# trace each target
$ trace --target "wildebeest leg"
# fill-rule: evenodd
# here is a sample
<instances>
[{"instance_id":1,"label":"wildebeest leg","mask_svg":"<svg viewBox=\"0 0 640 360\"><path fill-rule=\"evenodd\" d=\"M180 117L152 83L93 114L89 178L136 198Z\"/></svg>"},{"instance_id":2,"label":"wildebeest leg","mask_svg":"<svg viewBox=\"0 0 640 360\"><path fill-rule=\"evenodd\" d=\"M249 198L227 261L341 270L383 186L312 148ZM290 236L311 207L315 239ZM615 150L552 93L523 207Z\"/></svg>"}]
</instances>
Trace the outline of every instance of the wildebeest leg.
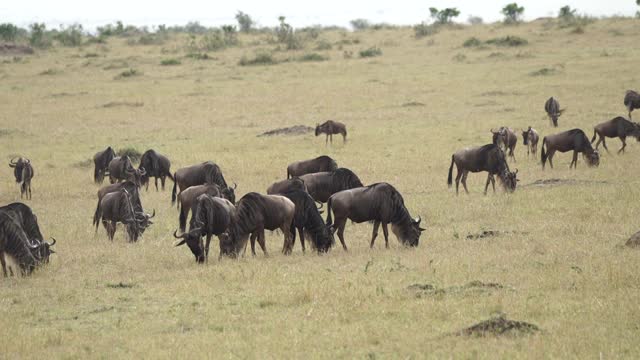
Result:
<instances>
[{"instance_id":1,"label":"wildebeest leg","mask_svg":"<svg viewBox=\"0 0 640 360\"><path fill-rule=\"evenodd\" d=\"M510 148L509 153L509 155L513 160L515 163L516 161L514 153L514 147Z\"/></svg>"},{"instance_id":2,"label":"wildebeest leg","mask_svg":"<svg viewBox=\"0 0 640 360\"><path fill-rule=\"evenodd\" d=\"M8 277L6 266L5 254L3 250L1 253L0 251L0 263L1 263L4 276L4 277Z\"/></svg>"},{"instance_id":3,"label":"wildebeest leg","mask_svg":"<svg viewBox=\"0 0 640 360\"><path fill-rule=\"evenodd\" d=\"M28 183L28 190L29 196L29 200L31 200L32 196L31 188L30 184L30 180Z\"/></svg>"},{"instance_id":4,"label":"wildebeest leg","mask_svg":"<svg viewBox=\"0 0 640 360\"><path fill-rule=\"evenodd\" d=\"M163 175L161 178L161 187L164 192L165 189L165 184L166 176Z\"/></svg>"},{"instance_id":5,"label":"wildebeest leg","mask_svg":"<svg viewBox=\"0 0 640 360\"><path fill-rule=\"evenodd\" d=\"M620 139L623 145L618 151L617 154L623 153L625 152L626 142L626 138L625 136L621 136Z\"/></svg>"},{"instance_id":6,"label":"wildebeest leg","mask_svg":"<svg viewBox=\"0 0 640 360\"><path fill-rule=\"evenodd\" d=\"M608 153L610 153L606 144L606 140L605 137L602 137L602 142L603 146L607 152ZM596 148L597 150L597 147Z\"/></svg>"},{"instance_id":7,"label":"wildebeest leg","mask_svg":"<svg viewBox=\"0 0 640 360\"><path fill-rule=\"evenodd\" d=\"M337 218L334 225L338 225L336 227L338 236L344 250L346 251L348 250L344 239L344 231L346 224L346 218L338 220Z\"/></svg>"},{"instance_id":8,"label":"wildebeest leg","mask_svg":"<svg viewBox=\"0 0 640 360\"><path fill-rule=\"evenodd\" d=\"M466 193L468 194L469 193L467 188L466 181L469 171L465 170L464 172L463 170L463 175L461 180ZM486 194L486 191L485 192Z\"/></svg>"},{"instance_id":9,"label":"wildebeest leg","mask_svg":"<svg viewBox=\"0 0 640 360\"><path fill-rule=\"evenodd\" d=\"M255 249L255 243L257 236L257 232L253 232L252 234L251 232L250 240L252 255L255 256L256 256Z\"/></svg>"},{"instance_id":10,"label":"wildebeest leg","mask_svg":"<svg viewBox=\"0 0 640 360\"><path fill-rule=\"evenodd\" d=\"M331 145L332 143L332 135L334 134L330 134L329 136L330 140Z\"/></svg>"},{"instance_id":11,"label":"wildebeest leg","mask_svg":"<svg viewBox=\"0 0 640 360\"><path fill-rule=\"evenodd\" d=\"M382 225L383 233L385 240L385 246L388 250L389 246L388 235L388 230L387 223L383 222Z\"/></svg>"},{"instance_id":12,"label":"wildebeest leg","mask_svg":"<svg viewBox=\"0 0 640 360\"><path fill-rule=\"evenodd\" d=\"M325 143L325 145L328 145L329 136L330 135L326 134Z\"/></svg>"},{"instance_id":13,"label":"wildebeest leg","mask_svg":"<svg viewBox=\"0 0 640 360\"><path fill-rule=\"evenodd\" d=\"M303 253L306 252L304 236L303 229L303 227L299 227L298 230L300 238L300 242L302 247ZM292 233L293 240L292 243L291 247L293 248L295 241L295 229Z\"/></svg>"},{"instance_id":14,"label":"wildebeest leg","mask_svg":"<svg viewBox=\"0 0 640 360\"><path fill-rule=\"evenodd\" d=\"M258 237L257 239L260 246L266 258L268 255L266 248L265 239L265 235L264 228L263 228L259 230ZM287 237L287 233L285 233L285 238Z\"/></svg>"},{"instance_id":15,"label":"wildebeest leg","mask_svg":"<svg viewBox=\"0 0 640 360\"><path fill-rule=\"evenodd\" d=\"M372 237L370 245L370 248L373 248L375 240L378 234L378 231L380 223L379 221L375 221L373 227Z\"/></svg>"},{"instance_id":16,"label":"wildebeest leg","mask_svg":"<svg viewBox=\"0 0 640 360\"><path fill-rule=\"evenodd\" d=\"M455 180L456 182L456 195L458 195L459 185L459 183L463 173L464 172L459 170L461 169L457 169L457 175Z\"/></svg>"},{"instance_id":17,"label":"wildebeest leg","mask_svg":"<svg viewBox=\"0 0 640 360\"><path fill-rule=\"evenodd\" d=\"M209 248L212 236L212 234L207 234L206 242L205 247L205 262L208 262L208 258Z\"/></svg>"},{"instance_id":18,"label":"wildebeest leg","mask_svg":"<svg viewBox=\"0 0 640 360\"><path fill-rule=\"evenodd\" d=\"M484 191L484 195L488 194L487 193L488 187L491 181L491 177L492 177L491 173L489 173L487 179Z\"/></svg>"},{"instance_id":19,"label":"wildebeest leg","mask_svg":"<svg viewBox=\"0 0 640 360\"><path fill-rule=\"evenodd\" d=\"M575 169L577 166L578 152L574 150L573 155L572 162L570 164L570 170L573 165Z\"/></svg>"},{"instance_id":20,"label":"wildebeest leg","mask_svg":"<svg viewBox=\"0 0 640 360\"><path fill-rule=\"evenodd\" d=\"M552 159L555 153L555 150L552 150L548 152L547 158L549 162L550 167L553 169L553 166Z\"/></svg>"},{"instance_id":21,"label":"wildebeest leg","mask_svg":"<svg viewBox=\"0 0 640 360\"><path fill-rule=\"evenodd\" d=\"M495 186L495 178L492 174L491 176L491 181L494 194L495 194L496 191Z\"/></svg>"},{"instance_id":22,"label":"wildebeest leg","mask_svg":"<svg viewBox=\"0 0 640 360\"><path fill-rule=\"evenodd\" d=\"M156 192L157 190L158 192L158 177L154 177L155 181Z\"/></svg>"}]
</instances>

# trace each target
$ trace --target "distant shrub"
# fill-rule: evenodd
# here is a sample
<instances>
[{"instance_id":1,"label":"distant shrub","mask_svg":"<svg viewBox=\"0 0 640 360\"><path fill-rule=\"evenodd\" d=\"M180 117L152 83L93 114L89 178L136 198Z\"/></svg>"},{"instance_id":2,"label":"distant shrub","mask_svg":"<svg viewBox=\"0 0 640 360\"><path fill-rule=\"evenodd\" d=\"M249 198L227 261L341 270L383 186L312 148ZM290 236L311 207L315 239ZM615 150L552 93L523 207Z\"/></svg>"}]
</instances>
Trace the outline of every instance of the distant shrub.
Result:
<instances>
[{"instance_id":1,"label":"distant shrub","mask_svg":"<svg viewBox=\"0 0 640 360\"><path fill-rule=\"evenodd\" d=\"M329 59L328 57L317 53L310 53L302 56L298 58L298 61L305 62L310 62L325 61Z\"/></svg>"},{"instance_id":2,"label":"distant shrub","mask_svg":"<svg viewBox=\"0 0 640 360\"><path fill-rule=\"evenodd\" d=\"M236 20L237 21L240 28L240 31L246 33L250 32L255 24L255 23L251 17L247 14L242 12L243 11L238 11L235 16Z\"/></svg>"},{"instance_id":3,"label":"distant shrub","mask_svg":"<svg viewBox=\"0 0 640 360\"><path fill-rule=\"evenodd\" d=\"M163 59L160 64L163 66L168 66L179 65L182 63L177 59L172 58L170 59Z\"/></svg>"},{"instance_id":4,"label":"distant shrub","mask_svg":"<svg viewBox=\"0 0 640 360\"><path fill-rule=\"evenodd\" d=\"M50 69L45 70L39 73L39 75L55 75L59 73L59 71L55 69L50 68Z\"/></svg>"},{"instance_id":5,"label":"distant shrub","mask_svg":"<svg viewBox=\"0 0 640 360\"><path fill-rule=\"evenodd\" d=\"M275 30L278 42L286 45L287 50L295 50L303 48L302 40L295 34L293 27L285 22L285 17L280 15L279 20L280 24Z\"/></svg>"},{"instance_id":6,"label":"distant shrub","mask_svg":"<svg viewBox=\"0 0 640 360\"><path fill-rule=\"evenodd\" d=\"M82 57L89 58L99 57L99 54L95 53L87 53Z\"/></svg>"},{"instance_id":7,"label":"distant shrub","mask_svg":"<svg viewBox=\"0 0 640 360\"><path fill-rule=\"evenodd\" d=\"M83 30L82 25L78 24L74 24L65 28L61 26L60 30L58 32L55 36L55 39L60 42L63 46L74 47L82 45Z\"/></svg>"},{"instance_id":8,"label":"distant shrub","mask_svg":"<svg viewBox=\"0 0 640 360\"><path fill-rule=\"evenodd\" d=\"M196 21L197 22L188 22L184 27L184 31L191 34L202 34L207 33L208 29L200 24L200 23Z\"/></svg>"},{"instance_id":9,"label":"distant shrub","mask_svg":"<svg viewBox=\"0 0 640 360\"><path fill-rule=\"evenodd\" d=\"M299 32L303 34L308 38L313 40L317 39L320 35L322 28L319 24L318 25L306 27L299 29Z\"/></svg>"},{"instance_id":10,"label":"distant shrub","mask_svg":"<svg viewBox=\"0 0 640 360\"><path fill-rule=\"evenodd\" d=\"M509 35L509 36L498 38L491 39L486 41L487 44L491 44L499 46L512 47L523 46L528 44L528 40L521 38L517 36L513 36Z\"/></svg>"},{"instance_id":11,"label":"distant shrub","mask_svg":"<svg viewBox=\"0 0 640 360\"><path fill-rule=\"evenodd\" d=\"M88 35L86 39L85 44L106 44L107 42L107 37L103 36L98 36Z\"/></svg>"},{"instance_id":12,"label":"distant shrub","mask_svg":"<svg viewBox=\"0 0 640 360\"><path fill-rule=\"evenodd\" d=\"M248 58L244 56L239 60L239 65L244 66L267 65L272 65L277 63L277 62L270 53L264 52L259 52L252 58Z\"/></svg>"},{"instance_id":13,"label":"distant shrub","mask_svg":"<svg viewBox=\"0 0 640 360\"><path fill-rule=\"evenodd\" d=\"M315 49L316 50L331 50L332 48L332 44L329 42L325 40L319 40Z\"/></svg>"},{"instance_id":14,"label":"distant shrub","mask_svg":"<svg viewBox=\"0 0 640 360\"><path fill-rule=\"evenodd\" d=\"M439 32L439 27L435 24L431 24L431 25L424 23L420 23L422 24L418 24L413 27L415 35L416 38L420 38L433 35Z\"/></svg>"},{"instance_id":15,"label":"distant shrub","mask_svg":"<svg viewBox=\"0 0 640 360\"><path fill-rule=\"evenodd\" d=\"M573 9L568 5L560 8L558 15L558 18L566 20L572 18L576 15L577 11L576 9Z\"/></svg>"},{"instance_id":16,"label":"distant shrub","mask_svg":"<svg viewBox=\"0 0 640 360\"><path fill-rule=\"evenodd\" d=\"M141 158L142 154L136 149L132 147L126 147L120 149L116 152L117 156L124 157L122 156L127 156L132 160L130 161L136 162Z\"/></svg>"},{"instance_id":17,"label":"distant shrub","mask_svg":"<svg viewBox=\"0 0 640 360\"><path fill-rule=\"evenodd\" d=\"M374 46L374 47L369 48L364 50L362 50L359 52L359 56L362 58L371 57L381 56L382 54L382 50L379 48Z\"/></svg>"},{"instance_id":18,"label":"distant shrub","mask_svg":"<svg viewBox=\"0 0 640 360\"><path fill-rule=\"evenodd\" d=\"M142 74L136 70L131 68L131 69L121 72L120 74L115 77L115 79L119 79L132 77L137 76Z\"/></svg>"},{"instance_id":19,"label":"distant shrub","mask_svg":"<svg viewBox=\"0 0 640 360\"><path fill-rule=\"evenodd\" d=\"M547 67L529 73L530 76L546 76L553 75L557 73L557 70L553 68L545 68Z\"/></svg>"},{"instance_id":20,"label":"distant shrub","mask_svg":"<svg viewBox=\"0 0 640 360\"><path fill-rule=\"evenodd\" d=\"M369 21L365 19L355 19L350 21L350 24L353 29L353 30L358 31L366 30L366 29L370 28L371 25Z\"/></svg>"},{"instance_id":21,"label":"distant shrub","mask_svg":"<svg viewBox=\"0 0 640 360\"><path fill-rule=\"evenodd\" d=\"M117 21L115 25L110 24L104 25L106 26L97 27L97 32L99 37L119 36L123 34L125 30L124 24L120 21Z\"/></svg>"},{"instance_id":22,"label":"distant shrub","mask_svg":"<svg viewBox=\"0 0 640 360\"><path fill-rule=\"evenodd\" d=\"M453 18L459 16L460 12L457 8L447 8L440 10L434 7L429 8L431 18L438 24L447 24L451 23Z\"/></svg>"},{"instance_id":23,"label":"distant shrub","mask_svg":"<svg viewBox=\"0 0 640 360\"><path fill-rule=\"evenodd\" d=\"M212 58L206 53L199 53L195 52L197 53L189 53L185 56L188 58L194 59L197 60L208 60Z\"/></svg>"},{"instance_id":24,"label":"distant shrub","mask_svg":"<svg viewBox=\"0 0 640 360\"><path fill-rule=\"evenodd\" d=\"M510 3L504 7L500 12L505 16L504 21L507 24L512 24L519 23L524 12L524 7L520 6L516 3Z\"/></svg>"},{"instance_id":25,"label":"distant shrub","mask_svg":"<svg viewBox=\"0 0 640 360\"><path fill-rule=\"evenodd\" d=\"M43 23L33 23L29 25L30 30L29 41L30 45L36 47L41 48L45 48L51 46L51 41L48 37L46 33L46 25Z\"/></svg>"},{"instance_id":26,"label":"distant shrub","mask_svg":"<svg viewBox=\"0 0 640 360\"><path fill-rule=\"evenodd\" d=\"M160 45L164 44L167 38L167 33L145 33L136 38L132 38L127 41L127 45L142 45L146 46L151 45Z\"/></svg>"},{"instance_id":27,"label":"distant shrub","mask_svg":"<svg viewBox=\"0 0 640 360\"><path fill-rule=\"evenodd\" d=\"M481 17L477 16L472 16L470 15L467 20L469 24L474 25L478 25L483 24L483 20Z\"/></svg>"},{"instance_id":28,"label":"distant shrub","mask_svg":"<svg viewBox=\"0 0 640 360\"><path fill-rule=\"evenodd\" d=\"M482 43L480 40L475 37L470 37L472 38L468 38L463 44L464 47L476 47L481 45Z\"/></svg>"},{"instance_id":29,"label":"distant shrub","mask_svg":"<svg viewBox=\"0 0 640 360\"><path fill-rule=\"evenodd\" d=\"M4 24L0 24L0 39L6 41L15 41L17 37L19 31L18 27L10 23L2 23Z\"/></svg>"}]
</instances>

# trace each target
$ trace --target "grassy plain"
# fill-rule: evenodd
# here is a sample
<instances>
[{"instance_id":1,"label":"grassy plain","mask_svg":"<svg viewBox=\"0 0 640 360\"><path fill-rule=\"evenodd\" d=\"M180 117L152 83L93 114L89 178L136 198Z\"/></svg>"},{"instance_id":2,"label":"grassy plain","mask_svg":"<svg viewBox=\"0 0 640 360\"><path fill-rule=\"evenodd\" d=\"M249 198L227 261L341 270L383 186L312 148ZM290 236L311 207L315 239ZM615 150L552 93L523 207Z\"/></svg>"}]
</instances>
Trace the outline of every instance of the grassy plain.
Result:
<instances>
[{"instance_id":1,"label":"grassy plain","mask_svg":"<svg viewBox=\"0 0 640 360\"><path fill-rule=\"evenodd\" d=\"M640 36L637 20L611 19L589 24L582 35L541 20L519 26L485 25L445 31L417 40L410 28L350 33L322 32L319 38L334 44L332 50L316 51L311 40L305 50L274 53L278 60L318 52L331 58L321 62L287 62L269 66L238 66L240 57L275 48L260 35L241 37L242 46L209 53L211 60L185 59L185 38L176 36L163 45L133 46L118 38L80 48L56 48L0 63L0 155L6 161L18 153L31 157L36 169L31 202L44 233L59 239L51 265L29 277L0 280L0 350L3 358L172 358L188 356L226 358L638 358L640 275L639 252L619 247L637 228L640 192L640 146L632 141L625 156L604 154L599 169L588 169L580 158L577 170L569 170L570 154L557 154L554 169L542 171L538 159L528 159L520 138L516 151L519 187L514 194L481 195L486 175L469 175L470 195L456 197L445 182L451 154L461 148L490 142L489 128L505 125L519 128L532 125L543 135L580 126L590 137L595 123L626 113L622 101L625 90L639 87ZM107 145L157 150L170 156L173 169L210 159L221 165L227 179L238 183L238 196L250 191L264 192L269 183L284 177L287 163L327 153L356 172L365 183L385 181L397 186L413 216L421 215L428 228L417 249L403 249L393 237L385 250L381 239L369 250L371 224L346 225L347 254L338 246L325 256L302 252L297 244L293 256L281 256L282 236L274 233L266 237L271 256L218 261L214 255L208 266L197 266L187 248L172 248L178 212L170 207L170 192L143 191L143 205L159 213L139 244L126 243L121 228L112 244L101 227L96 236L90 222L96 202L90 158ZM538 325L543 331L532 336L469 338L450 334L498 313ZM255 137L260 133L278 127L321 122L331 118L348 124L349 143L325 147L324 139L312 136ZM502 283L503 289L418 294L408 286L428 283L443 289L476 281ZM471 36L484 40L513 34L529 40L528 46L464 48L461 44ZM568 111L560 118L560 129L552 129L543 112L544 101L553 94ZM8 166L4 165L0 204L20 200ZM553 178L579 180L573 184L554 186L525 186L537 180ZM474 241L465 236L485 230L508 231L503 235ZM382 49L382 57L359 59L358 52L375 45ZM140 75L118 79L118 74L134 68ZM180 58L180 65L161 66L167 58ZM338 41L356 39L360 43L337 46ZM531 75L547 67L551 74ZM618 140L609 140L610 148L617 148ZM403 106L414 101L425 106Z\"/></svg>"}]
</instances>

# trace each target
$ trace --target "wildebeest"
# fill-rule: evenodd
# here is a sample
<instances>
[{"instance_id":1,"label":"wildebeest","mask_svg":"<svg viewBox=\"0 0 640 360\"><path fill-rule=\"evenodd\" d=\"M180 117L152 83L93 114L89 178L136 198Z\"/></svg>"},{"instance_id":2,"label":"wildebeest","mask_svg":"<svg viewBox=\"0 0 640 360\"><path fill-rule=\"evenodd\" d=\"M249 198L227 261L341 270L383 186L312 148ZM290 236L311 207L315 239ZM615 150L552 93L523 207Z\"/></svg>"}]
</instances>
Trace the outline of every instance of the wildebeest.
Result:
<instances>
[{"instance_id":1,"label":"wildebeest","mask_svg":"<svg viewBox=\"0 0 640 360\"><path fill-rule=\"evenodd\" d=\"M21 198L25 195L27 199L31 199L31 181L35 173L32 165L29 159L20 157L17 161L11 160L9 166L14 169L14 176L17 183L20 183L20 188Z\"/></svg>"},{"instance_id":2,"label":"wildebeest","mask_svg":"<svg viewBox=\"0 0 640 360\"><path fill-rule=\"evenodd\" d=\"M314 248L320 253L327 252L334 243L332 227L325 224L313 199L307 192L300 190L290 190L281 194L293 202L295 206L295 214L291 229L292 239L292 247L295 243L296 234L295 230L297 229L300 236L300 240L303 251L305 251L304 232L310 238Z\"/></svg>"},{"instance_id":3,"label":"wildebeest","mask_svg":"<svg viewBox=\"0 0 640 360\"><path fill-rule=\"evenodd\" d=\"M522 132L523 142L527 148L527 152L528 158L530 153L534 155L534 158L537 154L537 146L539 139L539 135L536 130L529 126L527 130Z\"/></svg>"},{"instance_id":4,"label":"wildebeest","mask_svg":"<svg viewBox=\"0 0 640 360\"><path fill-rule=\"evenodd\" d=\"M207 184L217 184L220 188L222 197L227 199L233 203L235 203L235 190L237 186L235 183L233 188L229 187L226 182L219 166L211 161L207 161L202 163L179 169L174 174L174 185L172 193L172 204L175 203L178 193L192 186Z\"/></svg>"},{"instance_id":5,"label":"wildebeest","mask_svg":"<svg viewBox=\"0 0 640 360\"><path fill-rule=\"evenodd\" d=\"M372 185L341 191L331 196L328 202L326 224L334 226L344 250L348 250L344 238L344 231L347 219L351 220L356 223L361 223L367 221L374 221L373 230L370 246L372 248L378 233L379 227L381 223L385 240L385 245L388 249L388 230L387 225L391 223L393 232L401 244L413 247L418 246L421 233L424 229L420 227L421 218L412 219L405 205L402 195L391 185L387 183L377 183ZM332 220L332 212L335 217L335 224Z\"/></svg>"},{"instance_id":6,"label":"wildebeest","mask_svg":"<svg viewBox=\"0 0 640 360\"><path fill-rule=\"evenodd\" d=\"M147 227L153 224L151 220L155 215L155 209L152 215L135 211L132 200L132 197L126 189L121 189L120 191L108 193L103 197L98 206L98 216L102 222L107 232L108 237L112 242L116 231L116 224L119 222L125 226L130 242L135 242L144 232ZM96 233L98 228L98 224L96 224Z\"/></svg>"},{"instance_id":7,"label":"wildebeest","mask_svg":"<svg viewBox=\"0 0 640 360\"><path fill-rule=\"evenodd\" d=\"M122 157L116 157L112 159L108 166L109 170L109 178L111 185L121 180L128 180L134 182L139 188L141 185L141 178L146 175L146 171L142 166L139 170L134 168L130 159L127 155Z\"/></svg>"},{"instance_id":8,"label":"wildebeest","mask_svg":"<svg viewBox=\"0 0 640 360\"><path fill-rule=\"evenodd\" d=\"M319 172L328 172L336 170L338 167L336 161L330 157L325 155L323 155L316 158L308 160L298 161L290 164L287 168L287 179L294 177L298 177L307 174Z\"/></svg>"},{"instance_id":9,"label":"wildebeest","mask_svg":"<svg viewBox=\"0 0 640 360\"><path fill-rule=\"evenodd\" d=\"M484 192L485 196L490 182L495 193L495 180L494 175L497 175L506 191L511 192L515 191L517 184L517 176L518 169L514 173L510 171L503 151L496 145L492 144L488 144L480 147L466 148L457 152L452 155L450 168L449 169L447 183L450 188L452 185L452 174L454 162L457 168L456 185L456 196L458 193L460 179L467 194L468 192L466 181L469 172L473 173L487 171L488 175Z\"/></svg>"},{"instance_id":10,"label":"wildebeest","mask_svg":"<svg viewBox=\"0 0 640 360\"><path fill-rule=\"evenodd\" d=\"M192 208L192 205L195 204L198 197L203 194L207 194L214 197L221 197L220 187L216 184L208 184L204 185L198 185L187 188L178 195L178 205L180 213L179 218L179 228L184 233L189 212Z\"/></svg>"},{"instance_id":11,"label":"wildebeest","mask_svg":"<svg viewBox=\"0 0 640 360\"><path fill-rule=\"evenodd\" d=\"M2 211L0 214L0 260L5 278L8 277L6 259L6 255L11 256L17 263L23 275L30 275L39 263L31 251L39 246L34 244L28 237L18 222L6 212ZM13 271L9 269L12 275Z\"/></svg>"},{"instance_id":12,"label":"wildebeest","mask_svg":"<svg viewBox=\"0 0 640 360\"><path fill-rule=\"evenodd\" d=\"M93 158L95 168L94 169L94 182L98 184L102 183L106 174L108 174L108 170L109 164L114 157L116 157L115 151L109 146L104 150L100 151L95 154Z\"/></svg>"},{"instance_id":13,"label":"wildebeest","mask_svg":"<svg viewBox=\"0 0 640 360\"><path fill-rule=\"evenodd\" d=\"M98 198L97 206L94 214L93 221L93 225L96 226L96 230L99 225L100 221L100 207L101 201L105 195L110 194L108 193L118 192L124 189L130 195L133 206L135 212L143 212L143 209L140 198L138 188L133 182L129 181L107 185L98 190L97 194Z\"/></svg>"},{"instance_id":14,"label":"wildebeest","mask_svg":"<svg viewBox=\"0 0 640 360\"><path fill-rule=\"evenodd\" d=\"M580 129L574 129L552 135L544 136L541 149L541 154L542 168L544 169L547 158L552 169L553 167L552 159L556 151L562 152L562 153L573 150L573 158L570 164L570 169L572 166L577 167L578 153L582 153L587 162L588 166L599 166L599 154L597 150L594 150L585 133Z\"/></svg>"},{"instance_id":15,"label":"wildebeest","mask_svg":"<svg viewBox=\"0 0 640 360\"><path fill-rule=\"evenodd\" d=\"M596 150L601 142L606 150L609 151L606 145L606 137L612 138L619 137L623 145L618 151L618 154L625 151L626 145L626 137L631 136L636 137L636 141L640 141L640 124L632 122L622 117L619 116L599 124L594 127L594 134L591 140L592 145L598 135L599 138L595 146Z\"/></svg>"},{"instance_id":16,"label":"wildebeest","mask_svg":"<svg viewBox=\"0 0 640 360\"><path fill-rule=\"evenodd\" d=\"M281 194L289 191L296 190L301 190L307 192L306 186L303 180L297 177L283 180L281 181L275 182L270 186L269 186L267 190L267 194L271 195L272 194Z\"/></svg>"},{"instance_id":17,"label":"wildebeest","mask_svg":"<svg viewBox=\"0 0 640 360\"><path fill-rule=\"evenodd\" d=\"M505 127L500 127L496 132L492 128L491 132L493 135L492 140L493 144L498 146L503 149L504 152L508 154L508 157L512 157L515 163L514 150L517 144L517 137L516 133L512 129Z\"/></svg>"},{"instance_id":18,"label":"wildebeest","mask_svg":"<svg viewBox=\"0 0 640 360\"><path fill-rule=\"evenodd\" d=\"M560 109L560 106L557 100L552 97L545 102L545 110L548 116L552 122L554 127L558 127L558 119L566 109Z\"/></svg>"},{"instance_id":19,"label":"wildebeest","mask_svg":"<svg viewBox=\"0 0 640 360\"><path fill-rule=\"evenodd\" d=\"M631 114L634 109L639 109L640 107L640 94L639 94L635 91L631 90L627 90L625 94L624 100L624 104L628 111L628 115L630 120L632 120Z\"/></svg>"},{"instance_id":20,"label":"wildebeest","mask_svg":"<svg viewBox=\"0 0 640 360\"><path fill-rule=\"evenodd\" d=\"M256 238L266 257L267 253L265 243L265 230L271 230L280 229L284 235L283 253L288 254L292 251L293 246L291 228L295 213L295 206L292 201L282 195L262 195L254 192L250 192L243 196L236 205L236 210L229 227L228 236L220 236L220 242L221 256L237 257L246 246L247 240L251 234L251 246L252 254L255 255L255 242Z\"/></svg>"},{"instance_id":21,"label":"wildebeest","mask_svg":"<svg viewBox=\"0 0 640 360\"><path fill-rule=\"evenodd\" d=\"M162 190L164 190L166 177L168 177L175 182L174 178L170 170L171 164L168 158L152 149L145 151L141 157L139 167L139 171L144 170L145 174L141 178L141 184L146 186L146 190L148 190L150 177L154 177L156 190L158 191L158 178L160 178Z\"/></svg>"},{"instance_id":22,"label":"wildebeest","mask_svg":"<svg viewBox=\"0 0 640 360\"><path fill-rule=\"evenodd\" d=\"M321 124L317 124L315 131L315 136L317 137L322 133L326 134L326 139L325 143L327 144L330 140L332 144L332 134L341 134L343 137L343 143L345 143L347 134L346 125L342 123L331 120L329 120Z\"/></svg>"},{"instance_id":23,"label":"wildebeest","mask_svg":"<svg viewBox=\"0 0 640 360\"><path fill-rule=\"evenodd\" d=\"M347 168L339 168L332 172L322 172L304 175L300 177L304 182L310 195L318 202L326 202L332 194L340 191L363 186L363 185L357 175Z\"/></svg>"},{"instance_id":24,"label":"wildebeest","mask_svg":"<svg viewBox=\"0 0 640 360\"><path fill-rule=\"evenodd\" d=\"M201 194L192 205L192 216L190 221L189 232L184 232L180 235L177 235L177 229L174 233L174 238L183 239L174 246L179 246L186 243L195 257L196 262L201 263L208 261L209 247L212 235L219 236L229 228L233 214L235 213L235 206L228 200L217 197L213 197L207 194ZM203 245L202 237L206 235L206 244Z\"/></svg>"},{"instance_id":25,"label":"wildebeest","mask_svg":"<svg viewBox=\"0 0 640 360\"><path fill-rule=\"evenodd\" d=\"M57 242L53 237L51 243L45 241L39 227L36 216L30 207L22 203L17 202L1 207L0 208L0 212L3 212L9 215L15 222L21 226L27 237L31 241L30 248L32 254L39 263L49 263L49 258L51 254L56 252L51 247Z\"/></svg>"}]
</instances>

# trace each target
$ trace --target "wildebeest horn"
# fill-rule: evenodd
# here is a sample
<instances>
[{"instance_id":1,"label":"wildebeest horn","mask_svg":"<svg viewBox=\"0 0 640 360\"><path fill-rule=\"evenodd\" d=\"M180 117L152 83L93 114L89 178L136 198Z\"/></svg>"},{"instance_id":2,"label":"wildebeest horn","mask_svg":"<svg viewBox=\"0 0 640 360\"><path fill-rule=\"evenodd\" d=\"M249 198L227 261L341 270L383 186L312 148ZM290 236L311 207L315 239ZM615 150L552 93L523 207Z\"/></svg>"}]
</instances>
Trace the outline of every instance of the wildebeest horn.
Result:
<instances>
[{"instance_id":1,"label":"wildebeest horn","mask_svg":"<svg viewBox=\"0 0 640 360\"><path fill-rule=\"evenodd\" d=\"M25 160L27 164L30 164L30 159L26 158Z\"/></svg>"},{"instance_id":2,"label":"wildebeest horn","mask_svg":"<svg viewBox=\"0 0 640 360\"><path fill-rule=\"evenodd\" d=\"M177 234L177 229L176 229L173 234L176 239L181 239L183 240L174 245L175 247L182 245L186 242L186 238L184 233L179 236Z\"/></svg>"},{"instance_id":3,"label":"wildebeest horn","mask_svg":"<svg viewBox=\"0 0 640 360\"><path fill-rule=\"evenodd\" d=\"M322 209L324 204L320 202L318 202L316 201L317 204L319 204L319 207L316 208L319 210L321 210Z\"/></svg>"},{"instance_id":4,"label":"wildebeest horn","mask_svg":"<svg viewBox=\"0 0 640 360\"><path fill-rule=\"evenodd\" d=\"M36 249L40 247L42 245L38 242L34 243L33 244L31 240L27 239L26 238L28 247L32 249Z\"/></svg>"},{"instance_id":5,"label":"wildebeest horn","mask_svg":"<svg viewBox=\"0 0 640 360\"><path fill-rule=\"evenodd\" d=\"M17 165L17 162L14 162L15 157L11 159L9 165L9 166L13 168L14 167Z\"/></svg>"},{"instance_id":6,"label":"wildebeest horn","mask_svg":"<svg viewBox=\"0 0 640 360\"><path fill-rule=\"evenodd\" d=\"M146 214L147 219L151 219L151 218L155 217L156 213L154 208L152 215Z\"/></svg>"},{"instance_id":7,"label":"wildebeest horn","mask_svg":"<svg viewBox=\"0 0 640 360\"><path fill-rule=\"evenodd\" d=\"M421 221L421 217L419 216L414 220L417 225L419 225Z\"/></svg>"},{"instance_id":8,"label":"wildebeest horn","mask_svg":"<svg viewBox=\"0 0 640 360\"><path fill-rule=\"evenodd\" d=\"M144 167L140 167L138 171L139 171L140 175L142 176L146 175L146 171Z\"/></svg>"},{"instance_id":9,"label":"wildebeest horn","mask_svg":"<svg viewBox=\"0 0 640 360\"><path fill-rule=\"evenodd\" d=\"M234 181L234 185L233 189L235 190L237 187L237 185Z\"/></svg>"},{"instance_id":10,"label":"wildebeest horn","mask_svg":"<svg viewBox=\"0 0 640 360\"><path fill-rule=\"evenodd\" d=\"M517 174L518 173L518 169L516 167L514 174Z\"/></svg>"},{"instance_id":11,"label":"wildebeest horn","mask_svg":"<svg viewBox=\"0 0 640 360\"><path fill-rule=\"evenodd\" d=\"M51 246L55 245L56 241L56 239L52 237L50 238L54 241L53 242L48 244L50 246Z\"/></svg>"}]
</instances>

